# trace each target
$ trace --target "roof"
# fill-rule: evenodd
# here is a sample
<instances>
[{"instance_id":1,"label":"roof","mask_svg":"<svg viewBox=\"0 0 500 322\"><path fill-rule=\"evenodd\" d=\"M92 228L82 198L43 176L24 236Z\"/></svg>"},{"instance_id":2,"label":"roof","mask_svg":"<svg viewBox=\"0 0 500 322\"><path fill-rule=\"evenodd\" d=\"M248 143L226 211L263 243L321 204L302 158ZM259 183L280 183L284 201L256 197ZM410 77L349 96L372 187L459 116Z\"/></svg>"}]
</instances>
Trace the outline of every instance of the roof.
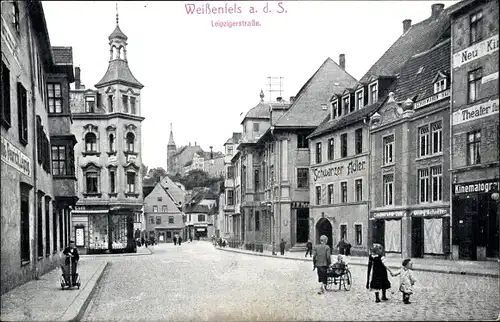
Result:
<instances>
[{"instance_id":1,"label":"roof","mask_svg":"<svg viewBox=\"0 0 500 322\"><path fill-rule=\"evenodd\" d=\"M440 73L446 76L450 73L450 57L451 53L450 38L434 47L428 51L414 56L404 65L396 87L394 93L396 100L405 100L409 98L416 101L426 98L434 94L434 89L432 85L435 77ZM419 97L415 98L416 94Z\"/></svg>"},{"instance_id":2,"label":"roof","mask_svg":"<svg viewBox=\"0 0 500 322\"><path fill-rule=\"evenodd\" d=\"M189 152L193 154L197 152L203 152L202 148L201 147L196 145L197 146L184 146L179 149L173 156L176 156L181 154L184 152Z\"/></svg>"},{"instance_id":3,"label":"roof","mask_svg":"<svg viewBox=\"0 0 500 322\"><path fill-rule=\"evenodd\" d=\"M119 27L119 25L117 24L115 29L114 30L108 38L110 40L114 39L115 38L124 39L122 40L127 40L128 38L121 30Z\"/></svg>"},{"instance_id":4,"label":"roof","mask_svg":"<svg viewBox=\"0 0 500 322\"><path fill-rule=\"evenodd\" d=\"M238 143L241 139L242 137L242 133L238 132L233 132L233 133L232 137L227 140L224 145L229 144L234 144Z\"/></svg>"},{"instance_id":5,"label":"roof","mask_svg":"<svg viewBox=\"0 0 500 322\"><path fill-rule=\"evenodd\" d=\"M401 35L394 43L378 60L361 79L360 82L367 82L371 76L395 76L399 74L404 64L413 56L418 53L428 50L441 40L442 35L447 31L450 26L450 14L464 5L464 0L451 6L443 10L437 18L430 17L418 23L411 26L408 31Z\"/></svg>"},{"instance_id":6,"label":"roof","mask_svg":"<svg viewBox=\"0 0 500 322\"><path fill-rule=\"evenodd\" d=\"M262 101L258 103L258 105L249 110L242 121L241 123L242 125L245 120L246 119L250 118L257 119L269 119L270 111L270 105L269 103L265 103Z\"/></svg>"},{"instance_id":7,"label":"roof","mask_svg":"<svg viewBox=\"0 0 500 322\"><path fill-rule=\"evenodd\" d=\"M73 58L72 47L68 47L52 46L52 50L53 60L55 65L72 65L73 63Z\"/></svg>"},{"instance_id":8,"label":"roof","mask_svg":"<svg viewBox=\"0 0 500 322\"><path fill-rule=\"evenodd\" d=\"M182 189L174 182L167 176L163 178L161 182L163 187L167 189L168 192L176 203L184 203L185 199L186 192Z\"/></svg>"},{"instance_id":9,"label":"roof","mask_svg":"<svg viewBox=\"0 0 500 322\"><path fill-rule=\"evenodd\" d=\"M322 104L327 104L332 94L337 91L340 93L347 87L352 87L356 85L357 81L336 63L332 59L328 57L318 69L299 91L294 101L291 106L273 125L276 127L317 127L324 119L328 113L328 110L323 110Z\"/></svg>"},{"instance_id":10,"label":"roof","mask_svg":"<svg viewBox=\"0 0 500 322\"><path fill-rule=\"evenodd\" d=\"M127 61L120 59L115 59L109 62L108 68L104 76L95 86L96 88L103 87L109 84L118 83L123 83L134 86L140 88L144 87L133 75L129 68Z\"/></svg>"}]
</instances>

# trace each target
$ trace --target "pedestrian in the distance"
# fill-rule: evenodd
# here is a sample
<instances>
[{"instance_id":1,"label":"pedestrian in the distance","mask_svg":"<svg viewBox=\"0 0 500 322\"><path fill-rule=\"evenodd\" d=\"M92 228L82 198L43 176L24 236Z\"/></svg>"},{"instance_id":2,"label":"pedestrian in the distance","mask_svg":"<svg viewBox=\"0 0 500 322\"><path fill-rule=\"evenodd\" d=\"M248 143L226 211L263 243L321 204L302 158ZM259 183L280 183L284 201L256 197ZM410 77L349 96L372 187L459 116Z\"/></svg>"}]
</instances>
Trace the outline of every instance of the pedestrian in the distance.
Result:
<instances>
[{"instance_id":1,"label":"pedestrian in the distance","mask_svg":"<svg viewBox=\"0 0 500 322\"><path fill-rule=\"evenodd\" d=\"M284 255L285 253L285 249L286 243L283 238L280 243L280 251L281 255Z\"/></svg>"},{"instance_id":2,"label":"pedestrian in the distance","mask_svg":"<svg viewBox=\"0 0 500 322\"><path fill-rule=\"evenodd\" d=\"M391 284L388 278L387 271L388 271L392 274L391 270L385 265L385 258L383 255L383 246L379 244L373 244L369 258L366 288L371 290L375 292L375 302L387 301L386 292L387 289L391 288ZM382 290L382 297L380 300L379 294Z\"/></svg>"},{"instance_id":3,"label":"pedestrian in the distance","mask_svg":"<svg viewBox=\"0 0 500 322\"><path fill-rule=\"evenodd\" d=\"M342 237L338 244L336 245L337 246L335 247L339 249L339 254L340 254L344 255L345 253L345 249L346 243L344 239L344 237Z\"/></svg>"},{"instance_id":4,"label":"pedestrian in the distance","mask_svg":"<svg viewBox=\"0 0 500 322\"><path fill-rule=\"evenodd\" d=\"M345 254L346 256L350 256L351 254L351 249L352 245L346 240L345 241Z\"/></svg>"},{"instance_id":5,"label":"pedestrian in the distance","mask_svg":"<svg viewBox=\"0 0 500 322\"><path fill-rule=\"evenodd\" d=\"M309 253L310 257L312 257L312 242L309 240L306 245L306 251L305 256L306 258Z\"/></svg>"},{"instance_id":6,"label":"pedestrian in the distance","mask_svg":"<svg viewBox=\"0 0 500 322\"><path fill-rule=\"evenodd\" d=\"M174 235L173 241L175 246L176 244L177 246L177 235Z\"/></svg>"},{"instance_id":7,"label":"pedestrian in the distance","mask_svg":"<svg viewBox=\"0 0 500 322\"><path fill-rule=\"evenodd\" d=\"M327 270L331 263L331 252L330 248L327 244L329 238L323 234L320 238L320 244L315 246L313 253L313 270L317 268L318 280L320 284L320 290L317 294L323 294L326 288L327 282Z\"/></svg>"},{"instance_id":8,"label":"pedestrian in the distance","mask_svg":"<svg viewBox=\"0 0 500 322\"><path fill-rule=\"evenodd\" d=\"M180 235L178 238L178 245L180 246L182 242L182 238Z\"/></svg>"},{"instance_id":9,"label":"pedestrian in the distance","mask_svg":"<svg viewBox=\"0 0 500 322\"><path fill-rule=\"evenodd\" d=\"M145 240L143 235L141 238L141 245L145 245L147 248L147 245L145 244Z\"/></svg>"},{"instance_id":10,"label":"pedestrian in the distance","mask_svg":"<svg viewBox=\"0 0 500 322\"><path fill-rule=\"evenodd\" d=\"M415 284L416 280L413 275L412 272L413 265L412 264L411 259L407 258L402 263L402 268L397 272L390 274L393 276L400 276L399 287L400 292L402 292L403 296L403 304L412 304L409 300L411 295L413 294L413 285Z\"/></svg>"}]
</instances>

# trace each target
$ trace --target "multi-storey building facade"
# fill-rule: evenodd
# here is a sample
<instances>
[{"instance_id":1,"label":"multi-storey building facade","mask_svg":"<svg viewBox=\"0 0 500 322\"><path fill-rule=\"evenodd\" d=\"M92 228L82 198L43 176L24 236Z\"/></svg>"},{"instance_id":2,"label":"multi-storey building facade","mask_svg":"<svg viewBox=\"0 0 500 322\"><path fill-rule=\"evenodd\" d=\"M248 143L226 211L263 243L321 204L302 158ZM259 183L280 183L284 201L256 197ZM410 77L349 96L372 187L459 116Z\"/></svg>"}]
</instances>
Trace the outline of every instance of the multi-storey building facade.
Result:
<instances>
[{"instance_id":1,"label":"multi-storey building facade","mask_svg":"<svg viewBox=\"0 0 500 322\"><path fill-rule=\"evenodd\" d=\"M452 150L450 154L453 182L451 193L453 197L452 208L452 231L453 257L461 259L481 260L498 257L499 243L499 206L498 195L499 173L499 87L498 83L499 53L498 0L494 1L467 1L465 6L460 7L452 13L451 31L452 71L451 75L452 85L452 108L451 112Z\"/></svg>"},{"instance_id":2,"label":"multi-storey building facade","mask_svg":"<svg viewBox=\"0 0 500 322\"><path fill-rule=\"evenodd\" d=\"M51 134L66 132L63 128L51 130L52 125L61 126L65 120L50 117L54 104L54 97L47 90L47 81L57 77L62 87L68 86L72 79L72 57L67 57L67 68L61 66L62 61L57 49L51 48L41 2L10 1L1 4L1 64L0 140L1 154L0 170L1 176L1 212L2 216L1 235L1 294L23 283L48 271L58 265L60 258L59 250L67 245L70 221L69 213L66 206L62 206L64 213L58 212L57 197L66 196L71 197L71 180L68 181L68 191L54 190L53 164L51 164ZM58 98L58 110L67 108L68 92L61 91ZM69 117L67 111L64 116Z\"/></svg>"},{"instance_id":3,"label":"multi-storey building facade","mask_svg":"<svg viewBox=\"0 0 500 322\"><path fill-rule=\"evenodd\" d=\"M236 199L235 188L235 169L231 161L236 151L237 153L237 147L243 134L238 132L233 132L232 137L227 140L224 145L225 152L224 163L224 190L223 194L224 198L224 202L220 203L220 209L224 211L223 220L224 224L221 226L225 227L221 231L220 236L226 238L234 237L232 234L232 226L233 215L235 212L235 203Z\"/></svg>"},{"instance_id":4,"label":"multi-storey building facade","mask_svg":"<svg viewBox=\"0 0 500 322\"><path fill-rule=\"evenodd\" d=\"M215 216L218 212L218 196L207 188L201 188L201 190L195 192L186 203L183 209L186 217L185 228L185 234L186 238L190 238L197 239L201 238L205 239L215 235L215 231L214 222Z\"/></svg>"},{"instance_id":5,"label":"multi-storey building facade","mask_svg":"<svg viewBox=\"0 0 500 322\"><path fill-rule=\"evenodd\" d=\"M375 226L373 241L384 244L386 253L393 253L403 257L448 257L450 253L450 238L449 188L450 183L448 154L449 149L450 65L450 46L449 31L444 31L448 38L440 42L432 48L410 58L403 68L395 86L389 95L388 99L371 118L371 160L372 174L370 179L372 203L371 216Z\"/></svg>"},{"instance_id":6,"label":"multi-storey building facade","mask_svg":"<svg viewBox=\"0 0 500 322\"><path fill-rule=\"evenodd\" d=\"M74 120L72 131L79 141L75 148L76 167L78 182L79 200L73 213L73 227L76 244L83 252L120 251L135 251L134 234L134 218L142 212L142 181L139 174L142 163L141 146L141 122L145 119L141 115L142 109L140 91L144 86L133 76L129 68L127 57L127 36L119 29L117 16L117 26L109 37L110 59L106 74L95 86L96 90L75 88L71 93L71 108Z\"/></svg>"}]
</instances>

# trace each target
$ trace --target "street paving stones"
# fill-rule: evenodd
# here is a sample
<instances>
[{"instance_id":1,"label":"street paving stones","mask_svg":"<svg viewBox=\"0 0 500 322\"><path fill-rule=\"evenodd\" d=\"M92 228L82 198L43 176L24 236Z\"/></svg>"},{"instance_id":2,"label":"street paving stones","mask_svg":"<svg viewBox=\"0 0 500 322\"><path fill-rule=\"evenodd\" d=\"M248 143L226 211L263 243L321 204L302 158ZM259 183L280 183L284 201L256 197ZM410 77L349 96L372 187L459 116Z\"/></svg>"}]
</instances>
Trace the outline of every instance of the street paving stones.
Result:
<instances>
[{"instance_id":1,"label":"street paving stones","mask_svg":"<svg viewBox=\"0 0 500 322\"><path fill-rule=\"evenodd\" d=\"M333 291L319 296L316 271L312 270L312 262L269 258L230 252L223 252L206 242L195 242L175 246L171 244L156 245L152 256L119 257L109 259L111 263L99 285L82 320L88 321L163 321L167 320L184 321L237 321L348 320L496 320L500 311L499 278L490 277L446 274L421 271L416 271L417 284L410 305L404 305L397 289L398 278L391 278L392 287L388 293L389 301L375 304L374 294L366 290L366 267L357 265L350 266L354 282L351 291Z\"/></svg>"}]
</instances>

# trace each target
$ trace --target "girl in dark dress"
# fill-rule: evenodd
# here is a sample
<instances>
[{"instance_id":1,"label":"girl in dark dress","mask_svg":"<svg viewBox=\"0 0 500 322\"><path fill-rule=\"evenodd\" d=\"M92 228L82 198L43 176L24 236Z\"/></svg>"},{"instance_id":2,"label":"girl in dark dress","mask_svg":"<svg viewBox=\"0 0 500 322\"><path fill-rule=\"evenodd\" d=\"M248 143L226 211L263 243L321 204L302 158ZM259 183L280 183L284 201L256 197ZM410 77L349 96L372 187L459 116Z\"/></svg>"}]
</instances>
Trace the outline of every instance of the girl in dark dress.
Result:
<instances>
[{"instance_id":1,"label":"girl in dark dress","mask_svg":"<svg viewBox=\"0 0 500 322\"><path fill-rule=\"evenodd\" d=\"M386 290L392 287L388 277L387 271L392 274L391 270L385 265L385 257L381 255L383 255L383 246L379 244L374 244L371 250L369 257L367 280L366 288L371 290L375 292L376 297L375 302L381 302L381 299L379 297L379 292L382 291L382 300L387 302Z\"/></svg>"}]
</instances>

